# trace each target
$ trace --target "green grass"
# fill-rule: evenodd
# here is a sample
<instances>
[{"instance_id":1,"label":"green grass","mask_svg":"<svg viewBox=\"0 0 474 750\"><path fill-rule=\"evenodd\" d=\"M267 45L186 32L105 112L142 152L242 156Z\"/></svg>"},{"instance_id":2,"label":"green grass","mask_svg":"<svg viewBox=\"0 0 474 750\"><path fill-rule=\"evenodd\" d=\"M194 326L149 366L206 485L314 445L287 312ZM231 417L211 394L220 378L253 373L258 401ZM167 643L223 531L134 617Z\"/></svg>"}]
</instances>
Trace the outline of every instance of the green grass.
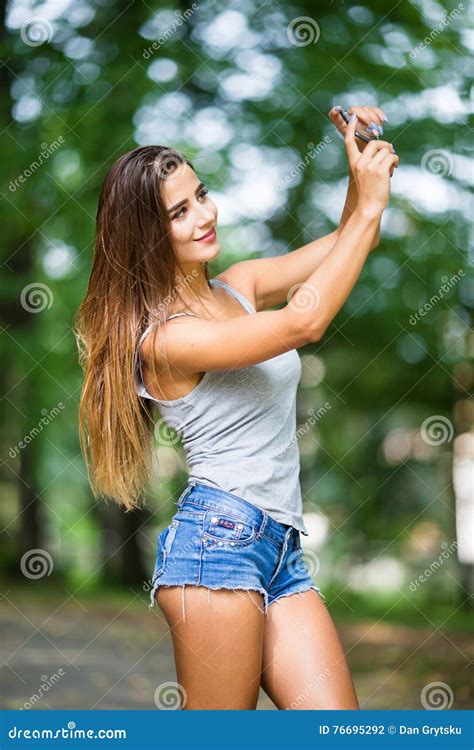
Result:
<instances>
[{"instance_id":1,"label":"green grass","mask_svg":"<svg viewBox=\"0 0 474 750\"><path fill-rule=\"evenodd\" d=\"M327 605L334 619L343 622L355 622L368 619L417 628L430 628L434 625L443 629L462 632L472 632L472 606L470 612L467 608L459 607L461 600L456 600L454 594L434 600L432 596L411 595L404 597L398 594L388 596L356 594L342 588L332 587L324 587Z\"/></svg>"}]
</instances>

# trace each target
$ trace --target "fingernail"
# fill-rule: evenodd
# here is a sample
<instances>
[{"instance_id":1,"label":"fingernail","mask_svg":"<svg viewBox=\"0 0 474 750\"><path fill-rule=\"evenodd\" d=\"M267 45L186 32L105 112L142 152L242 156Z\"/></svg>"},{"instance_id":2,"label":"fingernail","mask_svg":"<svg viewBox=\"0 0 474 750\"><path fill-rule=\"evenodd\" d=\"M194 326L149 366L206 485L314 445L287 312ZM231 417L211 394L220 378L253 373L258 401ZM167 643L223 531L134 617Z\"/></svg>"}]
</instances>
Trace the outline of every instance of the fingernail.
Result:
<instances>
[{"instance_id":1,"label":"fingernail","mask_svg":"<svg viewBox=\"0 0 474 750\"><path fill-rule=\"evenodd\" d=\"M383 127L381 126L377 126L378 130L381 136L382 134L383 136L384 130L383 132Z\"/></svg>"},{"instance_id":2,"label":"fingernail","mask_svg":"<svg viewBox=\"0 0 474 750\"><path fill-rule=\"evenodd\" d=\"M389 120L388 119L384 113L382 116L382 120L385 121Z\"/></svg>"},{"instance_id":3,"label":"fingernail","mask_svg":"<svg viewBox=\"0 0 474 750\"><path fill-rule=\"evenodd\" d=\"M370 121L369 125L375 128L377 128L377 124L373 121Z\"/></svg>"},{"instance_id":4,"label":"fingernail","mask_svg":"<svg viewBox=\"0 0 474 750\"><path fill-rule=\"evenodd\" d=\"M337 104L334 108L334 111L339 112L342 110L342 107L338 105Z\"/></svg>"},{"instance_id":5,"label":"fingernail","mask_svg":"<svg viewBox=\"0 0 474 750\"><path fill-rule=\"evenodd\" d=\"M355 113L350 116L350 121L349 121L350 123L354 122L357 118L356 114Z\"/></svg>"}]
</instances>

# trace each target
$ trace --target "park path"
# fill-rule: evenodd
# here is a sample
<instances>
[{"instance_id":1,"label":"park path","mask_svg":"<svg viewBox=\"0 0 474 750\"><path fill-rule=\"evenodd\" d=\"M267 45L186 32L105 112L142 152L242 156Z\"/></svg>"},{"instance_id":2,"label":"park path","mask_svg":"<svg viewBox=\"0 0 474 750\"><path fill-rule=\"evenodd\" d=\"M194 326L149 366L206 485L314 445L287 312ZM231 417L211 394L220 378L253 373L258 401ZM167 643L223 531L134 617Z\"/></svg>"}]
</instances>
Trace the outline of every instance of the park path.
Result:
<instances>
[{"instance_id":1,"label":"park path","mask_svg":"<svg viewBox=\"0 0 474 750\"><path fill-rule=\"evenodd\" d=\"M14 595L11 590L1 602L2 614L0 625L1 689L1 707L17 709L23 706L39 709L57 708L96 709L155 709L154 697L156 688L167 681L175 681L170 634L159 609L147 610L147 594L131 592L129 600L109 597L102 602L85 598L30 600L25 593ZM471 709L474 704L469 679L469 665L473 661L474 643L467 634L415 628L368 620L354 624L337 624L351 670L361 706L365 709L421 709L420 693L429 682L444 682L455 696L451 708ZM258 709L275 709L273 704L261 690ZM37 698L42 683L46 685L42 697Z\"/></svg>"}]
</instances>

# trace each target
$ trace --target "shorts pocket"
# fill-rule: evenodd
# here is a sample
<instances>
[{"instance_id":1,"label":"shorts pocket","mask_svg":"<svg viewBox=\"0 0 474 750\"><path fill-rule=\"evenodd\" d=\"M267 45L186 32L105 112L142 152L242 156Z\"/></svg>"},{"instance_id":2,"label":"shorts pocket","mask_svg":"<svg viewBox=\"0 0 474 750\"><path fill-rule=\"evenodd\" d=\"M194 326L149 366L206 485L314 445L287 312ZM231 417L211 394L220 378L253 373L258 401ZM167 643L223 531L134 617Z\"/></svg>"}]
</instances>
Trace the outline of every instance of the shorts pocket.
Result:
<instances>
[{"instance_id":1,"label":"shorts pocket","mask_svg":"<svg viewBox=\"0 0 474 750\"><path fill-rule=\"evenodd\" d=\"M208 547L214 545L221 546L242 546L247 545L253 542L256 536L256 529L244 519L234 515L226 511L223 512L211 509L206 512L203 521L203 536L209 543Z\"/></svg>"}]
</instances>

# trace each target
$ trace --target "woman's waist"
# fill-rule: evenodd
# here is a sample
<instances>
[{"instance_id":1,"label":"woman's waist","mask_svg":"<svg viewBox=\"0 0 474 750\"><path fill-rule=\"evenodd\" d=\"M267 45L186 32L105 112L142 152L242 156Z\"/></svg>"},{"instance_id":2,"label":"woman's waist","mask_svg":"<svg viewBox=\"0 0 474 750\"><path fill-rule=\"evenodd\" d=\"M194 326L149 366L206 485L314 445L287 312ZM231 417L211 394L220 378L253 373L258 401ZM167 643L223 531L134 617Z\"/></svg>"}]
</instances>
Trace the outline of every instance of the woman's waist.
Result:
<instances>
[{"instance_id":1,"label":"woman's waist","mask_svg":"<svg viewBox=\"0 0 474 750\"><path fill-rule=\"evenodd\" d=\"M254 500L253 496L246 495L246 500L241 495L211 485L204 481L199 481L190 477L187 487L177 503L180 509L206 512L211 511L218 515L226 516L223 520L228 523L233 519L237 522L239 520L253 527L259 535L263 534L281 545L291 525L277 521L273 518L256 502L252 502L249 497Z\"/></svg>"}]
</instances>

